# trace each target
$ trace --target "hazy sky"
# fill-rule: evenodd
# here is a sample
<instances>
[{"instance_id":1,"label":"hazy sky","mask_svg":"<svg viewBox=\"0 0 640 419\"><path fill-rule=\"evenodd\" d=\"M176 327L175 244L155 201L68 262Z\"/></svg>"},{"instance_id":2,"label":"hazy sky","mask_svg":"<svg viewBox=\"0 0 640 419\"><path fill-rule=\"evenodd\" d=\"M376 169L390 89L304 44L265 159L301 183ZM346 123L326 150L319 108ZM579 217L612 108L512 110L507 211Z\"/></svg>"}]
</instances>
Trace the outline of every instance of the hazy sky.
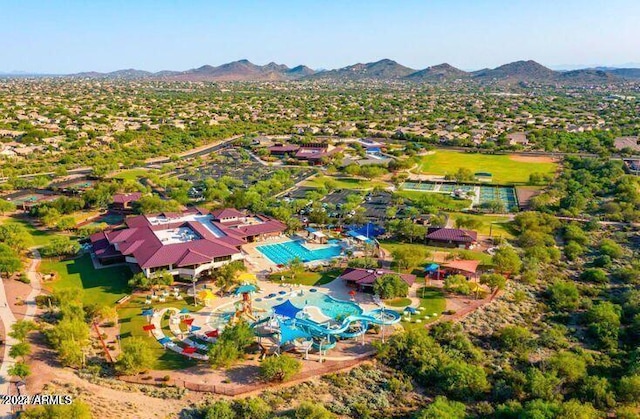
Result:
<instances>
[{"instance_id":1,"label":"hazy sky","mask_svg":"<svg viewBox=\"0 0 640 419\"><path fill-rule=\"evenodd\" d=\"M25 71L45 73L67 73L91 70L104 71L126 68L135 68L156 71L164 69L182 70L206 64L217 65L244 57L259 65L274 61L292 66L303 63L314 68L335 68L355 63L390 58L415 69L446 62L464 69L491 67L521 59L533 59L547 65L616 65L640 61L640 0L327 0L323 1L243 0L89 0L81 1L45 0L0 0L0 71Z\"/></svg>"}]
</instances>

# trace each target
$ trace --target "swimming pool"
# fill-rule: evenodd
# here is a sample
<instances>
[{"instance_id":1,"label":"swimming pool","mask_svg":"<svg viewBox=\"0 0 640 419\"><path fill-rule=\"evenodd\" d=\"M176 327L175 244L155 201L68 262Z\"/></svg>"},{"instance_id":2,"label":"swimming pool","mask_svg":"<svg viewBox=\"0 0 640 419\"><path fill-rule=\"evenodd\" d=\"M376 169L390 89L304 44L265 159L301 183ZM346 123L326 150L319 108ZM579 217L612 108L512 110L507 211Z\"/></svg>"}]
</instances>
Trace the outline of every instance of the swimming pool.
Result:
<instances>
[{"instance_id":1,"label":"swimming pool","mask_svg":"<svg viewBox=\"0 0 640 419\"><path fill-rule=\"evenodd\" d=\"M302 295L297 295L290 297L285 297L284 300L289 299L293 305L302 308L309 306L317 306L325 315L334 319L343 319L350 315L359 315L363 313L362 308L355 303L336 299L322 292L316 292L314 293L305 291ZM279 301L275 298L263 299L259 302L254 302L254 308L265 310L266 313L271 314L273 306L281 304L284 301Z\"/></svg>"},{"instance_id":2,"label":"swimming pool","mask_svg":"<svg viewBox=\"0 0 640 419\"><path fill-rule=\"evenodd\" d=\"M313 292L303 291L302 295L294 291L294 296L289 295L283 296L274 293L273 297L260 296L253 299L253 309L257 319L262 319L269 317L273 314L273 307L282 303L286 300L290 300L292 304L302 309L309 306L315 306L319 308L323 314L335 320L340 321L351 315L361 315L364 311L358 304L348 301L338 300L322 292ZM215 309L207 322L215 329L223 329L234 315L240 303L236 302L235 304L227 305L221 308Z\"/></svg>"},{"instance_id":3,"label":"swimming pool","mask_svg":"<svg viewBox=\"0 0 640 419\"><path fill-rule=\"evenodd\" d=\"M282 243L258 246L257 245L256 249L274 263L280 265L285 265L297 257L303 262L308 262L331 259L340 255L342 251L341 246L335 243L330 244L324 247L314 249L310 249L305 246L299 241L287 241Z\"/></svg>"}]
</instances>

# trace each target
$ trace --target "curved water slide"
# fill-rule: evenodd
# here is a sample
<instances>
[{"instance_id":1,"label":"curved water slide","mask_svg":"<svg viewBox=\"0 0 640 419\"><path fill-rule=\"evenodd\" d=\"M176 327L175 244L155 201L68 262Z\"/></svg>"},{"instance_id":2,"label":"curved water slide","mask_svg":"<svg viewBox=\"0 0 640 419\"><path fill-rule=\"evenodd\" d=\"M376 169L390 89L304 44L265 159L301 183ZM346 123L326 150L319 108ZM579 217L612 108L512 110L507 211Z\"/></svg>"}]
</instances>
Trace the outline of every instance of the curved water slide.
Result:
<instances>
[{"instance_id":1,"label":"curved water slide","mask_svg":"<svg viewBox=\"0 0 640 419\"><path fill-rule=\"evenodd\" d=\"M298 319L292 320L296 326L300 326L315 335L324 336L335 336L343 338L351 338L359 336L365 333L369 324L383 325L384 326L396 324L401 320L401 315L393 310L376 309L370 312L364 313L360 315L351 315L345 318L338 327L331 327L325 324L317 323L313 321L302 319ZM361 323L358 331L352 332L348 331L355 322Z\"/></svg>"}]
</instances>

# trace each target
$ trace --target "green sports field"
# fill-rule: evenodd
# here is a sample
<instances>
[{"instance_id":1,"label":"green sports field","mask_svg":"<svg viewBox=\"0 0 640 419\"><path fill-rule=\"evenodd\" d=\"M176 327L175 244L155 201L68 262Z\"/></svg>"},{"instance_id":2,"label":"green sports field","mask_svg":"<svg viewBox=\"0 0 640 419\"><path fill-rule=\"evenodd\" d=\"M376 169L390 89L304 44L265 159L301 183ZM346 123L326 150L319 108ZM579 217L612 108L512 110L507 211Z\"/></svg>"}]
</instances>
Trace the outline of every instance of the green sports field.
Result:
<instances>
[{"instance_id":1,"label":"green sports field","mask_svg":"<svg viewBox=\"0 0 640 419\"><path fill-rule=\"evenodd\" d=\"M432 154L422 156L419 165L420 172L426 174L440 175L453 174L460 168L467 168L474 172L490 172L493 176L493 183L510 184L527 183L530 173L556 173L557 163L547 161L543 158L508 155L492 155L476 153L470 153L442 150L437 150Z\"/></svg>"}]
</instances>

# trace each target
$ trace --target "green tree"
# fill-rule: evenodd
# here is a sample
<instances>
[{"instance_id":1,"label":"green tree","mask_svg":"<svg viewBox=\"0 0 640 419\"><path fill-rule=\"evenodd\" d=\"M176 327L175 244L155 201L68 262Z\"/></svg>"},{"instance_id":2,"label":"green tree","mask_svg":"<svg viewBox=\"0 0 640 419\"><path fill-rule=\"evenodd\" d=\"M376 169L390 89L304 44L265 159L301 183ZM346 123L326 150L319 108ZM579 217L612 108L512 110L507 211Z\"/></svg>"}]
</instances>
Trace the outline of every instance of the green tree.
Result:
<instances>
[{"instance_id":1,"label":"green tree","mask_svg":"<svg viewBox=\"0 0 640 419\"><path fill-rule=\"evenodd\" d=\"M559 377L570 383L575 383L587 376L587 367L586 362L580 355L565 351L556 353L549 358L548 363L551 368L556 371Z\"/></svg>"},{"instance_id":2,"label":"green tree","mask_svg":"<svg viewBox=\"0 0 640 419\"><path fill-rule=\"evenodd\" d=\"M23 225L16 223L10 223L8 224L0 225L0 243L3 243L15 251L21 252L27 249L33 245L33 239L27 230Z\"/></svg>"},{"instance_id":3,"label":"green tree","mask_svg":"<svg viewBox=\"0 0 640 419\"><path fill-rule=\"evenodd\" d=\"M480 284L487 285L490 289L492 293L496 290L503 290L506 285L506 279L503 275L497 274L484 274L480 276Z\"/></svg>"},{"instance_id":4,"label":"green tree","mask_svg":"<svg viewBox=\"0 0 640 419\"><path fill-rule=\"evenodd\" d=\"M440 385L442 389L455 398L468 399L478 397L490 389L490 385L485 372L482 367L470 364L463 361L451 361L443 367L441 373L442 381Z\"/></svg>"},{"instance_id":5,"label":"green tree","mask_svg":"<svg viewBox=\"0 0 640 419\"><path fill-rule=\"evenodd\" d=\"M621 400L631 403L636 403L640 402L640 375L636 374L622 377L618 384L618 390L617 392Z\"/></svg>"},{"instance_id":6,"label":"green tree","mask_svg":"<svg viewBox=\"0 0 640 419\"><path fill-rule=\"evenodd\" d=\"M373 289L374 293L385 299L400 297L407 297L409 286L398 274L384 274L377 278L376 279L373 285Z\"/></svg>"},{"instance_id":7,"label":"green tree","mask_svg":"<svg viewBox=\"0 0 640 419\"><path fill-rule=\"evenodd\" d=\"M512 247L508 246L504 246L497 249L495 254L493 257L493 266L496 272L506 274L518 274L520 271L522 266L522 262L519 255Z\"/></svg>"},{"instance_id":8,"label":"green tree","mask_svg":"<svg viewBox=\"0 0 640 419\"><path fill-rule=\"evenodd\" d=\"M585 319L588 325L588 330L590 335L597 339L600 346L605 349L610 349L617 348L618 344L618 337L620 328L621 316L621 307L610 302L605 301L594 305L586 312Z\"/></svg>"},{"instance_id":9,"label":"green tree","mask_svg":"<svg viewBox=\"0 0 640 419\"><path fill-rule=\"evenodd\" d=\"M7 371L10 376L16 376L23 380L31 374L30 366L23 362L16 362L15 364L10 367L9 367Z\"/></svg>"},{"instance_id":10,"label":"green tree","mask_svg":"<svg viewBox=\"0 0 640 419\"><path fill-rule=\"evenodd\" d=\"M296 359L286 355L276 356L265 358L260 365L260 374L265 381L286 381L301 370L302 364Z\"/></svg>"},{"instance_id":11,"label":"green tree","mask_svg":"<svg viewBox=\"0 0 640 419\"><path fill-rule=\"evenodd\" d=\"M33 321L29 320L20 319L15 322L12 326L8 335L21 342L25 341L26 338L29 332L36 330L36 325Z\"/></svg>"},{"instance_id":12,"label":"green tree","mask_svg":"<svg viewBox=\"0 0 640 419\"><path fill-rule=\"evenodd\" d=\"M135 374L149 369L153 366L154 360L154 355L148 343L144 340L140 338L133 338L125 340L122 345L122 352L120 358L117 363L116 367L119 372L125 374Z\"/></svg>"},{"instance_id":13,"label":"green tree","mask_svg":"<svg viewBox=\"0 0 640 419\"><path fill-rule=\"evenodd\" d=\"M407 270L412 269L416 267L425 262L425 260L430 254L429 252L423 249L412 247L413 248L405 247L398 247L392 251L392 256L397 265L399 269L403 270Z\"/></svg>"},{"instance_id":14,"label":"green tree","mask_svg":"<svg viewBox=\"0 0 640 419\"><path fill-rule=\"evenodd\" d=\"M8 212L12 212L16 210L16 208L15 204L11 202L4 199L0 199L0 215L3 215Z\"/></svg>"},{"instance_id":15,"label":"green tree","mask_svg":"<svg viewBox=\"0 0 640 419\"><path fill-rule=\"evenodd\" d=\"M9 352L9 356L15 359L20 358L24 359L25 357L31 353L31 347L29 343L25 342L20 342L15 344L11 347Z\"/></svg>"}]
</instances>

